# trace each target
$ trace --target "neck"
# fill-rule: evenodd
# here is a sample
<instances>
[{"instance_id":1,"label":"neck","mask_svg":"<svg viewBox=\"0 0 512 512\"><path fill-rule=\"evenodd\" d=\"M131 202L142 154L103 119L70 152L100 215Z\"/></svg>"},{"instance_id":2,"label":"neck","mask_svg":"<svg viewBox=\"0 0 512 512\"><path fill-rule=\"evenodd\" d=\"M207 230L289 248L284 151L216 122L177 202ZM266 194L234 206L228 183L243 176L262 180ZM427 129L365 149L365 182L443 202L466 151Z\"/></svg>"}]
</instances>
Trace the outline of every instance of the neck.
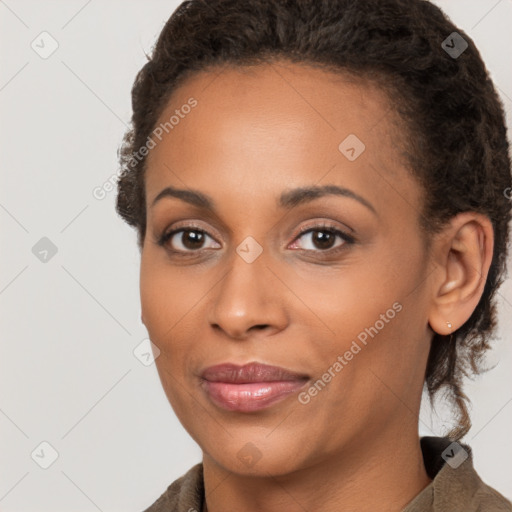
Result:
<instances>
[{"instance_id":1,"label":"neck","mask_svg":"<svg viewBox=\"0 0 512 512\"><path fill-rule=\"evenodd\" d=\"M226 510L243 510L249 512L302 512L306 510L321 510L325 512L337 512L347 510L357 510L361 512L388 512L400 510L431 482L425 471L417 430L413 430L415 435L400 436L389 439L380 435L371 442L355 440L350 447L314 465L283 475L249 476L231 472L219 466L215 461L205 454L203 458L203 466L207 512L222 512Z\"/></svg>"}]
</instances>

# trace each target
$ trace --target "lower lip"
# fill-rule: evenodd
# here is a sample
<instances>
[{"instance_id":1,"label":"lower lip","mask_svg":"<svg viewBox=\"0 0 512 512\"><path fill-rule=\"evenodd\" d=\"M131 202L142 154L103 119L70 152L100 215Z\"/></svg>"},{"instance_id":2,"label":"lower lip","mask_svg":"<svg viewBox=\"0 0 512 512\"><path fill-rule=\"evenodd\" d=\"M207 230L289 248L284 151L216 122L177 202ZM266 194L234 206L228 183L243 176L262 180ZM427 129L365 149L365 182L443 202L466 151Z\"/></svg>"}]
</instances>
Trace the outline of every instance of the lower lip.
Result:
<instances>
[{"instance_id":1,"label":"lower lip","mask_svg":"<svg viewBox=\"0 0 512 512\"><path fill-rule=\"evenodd\" d=\"M203 381L203 386L208 396L215 404L224 409L232 411L247 412L262 410L284 399L289 395L296 392L305 385L305 380L283 381L261 382L242 383L238 384L222 382Z\"/></svg>"}]
</instances>

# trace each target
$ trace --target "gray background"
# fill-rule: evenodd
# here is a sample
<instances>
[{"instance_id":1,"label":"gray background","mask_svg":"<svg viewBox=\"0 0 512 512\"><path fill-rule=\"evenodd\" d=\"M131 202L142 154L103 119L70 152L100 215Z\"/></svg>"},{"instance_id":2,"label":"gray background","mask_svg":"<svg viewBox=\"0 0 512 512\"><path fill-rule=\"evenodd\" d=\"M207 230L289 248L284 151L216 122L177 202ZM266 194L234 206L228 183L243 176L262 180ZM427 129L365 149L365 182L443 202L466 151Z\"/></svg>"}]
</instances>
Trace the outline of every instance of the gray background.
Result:
<instances>
[{"instance_id":1,"label":"gray background","mask_svg":"<svg viewBox=\"0 0 512 512\"><path fill-rule=\"evenodd\" d=\"M137 72L177 1L90 0L46 1L0 0L0 116L1 174L0 189L1 255L0 298L1 316L0 381L0 510L7 512L110 511L141 511L155 500L171 482L200 460L201 452L176 419L161 388L154 364L146 366L132 353L148 335L140 320L138 285L139 259L135 233L115 215L113 189L101 200L94 198L93 190L107 182L117 171L116 152L130 117L130 88ZM509 279L500 291L500 333L489 363L497 367L466 388L472 401L473 428L465 440L473 447L476 468L485 481L512 499L512 443L509 436L512 423L512 285ZM435 2L476 42L504 101L509 127L512 114L512 68L509 56L512 45L512 0L440 0ZM444 411L432 417L426 408L421 414L421 435L441 434ZM47 442L58 452L58 458L46 470L40 466L51 463L51 449L40 443ZM51 50L52 39L41 32L47 31L59 46L49 58L39 56ZM58 251L53 255L44 237L48 238Z\"/></svg>"}]
</instances>

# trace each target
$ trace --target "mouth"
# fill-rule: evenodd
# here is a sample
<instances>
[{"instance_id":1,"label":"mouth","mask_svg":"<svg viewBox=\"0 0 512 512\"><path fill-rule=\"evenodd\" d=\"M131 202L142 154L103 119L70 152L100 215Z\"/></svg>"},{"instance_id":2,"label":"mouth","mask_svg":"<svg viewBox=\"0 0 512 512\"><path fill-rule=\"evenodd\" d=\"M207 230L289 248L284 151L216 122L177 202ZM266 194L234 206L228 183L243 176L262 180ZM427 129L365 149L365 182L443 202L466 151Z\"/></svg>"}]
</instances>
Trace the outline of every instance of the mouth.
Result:
<instances>
[{"instance_id":1,"label":"mouth","mask_svg":"<svg viewBox=\"0 0 512 512\"><path fill-rule=\"evenodd\" d=\"M301 389L309 379L307 375L291 371L284 368L253 362L242 366L227 363L209 367L201 373L201 381L202 387L210 401L225 410L243 412L249 412L258 411L269 407Z\"/></svg>"}]
</instances>

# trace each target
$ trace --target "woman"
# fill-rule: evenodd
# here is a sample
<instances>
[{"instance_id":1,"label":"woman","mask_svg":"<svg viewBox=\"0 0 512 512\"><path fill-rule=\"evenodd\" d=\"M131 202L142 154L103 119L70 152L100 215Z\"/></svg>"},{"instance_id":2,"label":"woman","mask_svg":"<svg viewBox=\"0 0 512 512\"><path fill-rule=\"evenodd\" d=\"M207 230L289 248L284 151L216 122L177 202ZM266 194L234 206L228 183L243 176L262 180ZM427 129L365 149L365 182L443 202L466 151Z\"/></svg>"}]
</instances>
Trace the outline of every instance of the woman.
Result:
<instances>
[{"instance_id":1,"label":"woman","mask_svg":"<svg viewBox=\"0 0 512 512\"><path fill-rule=\"evenodd\" d=\"M511 503L481 480L473 467L470 447L458 442L471 428L462 377L479 371L478 363L488 348L495 322L494 296L504 277L511 205L506 193L512 186L503 108L473 41L426 0L194 0L182 3L163 28L149 62L139 72L132 91L133 123L122 149L117 210L139 233L142 318L152 342L161 383L176 414L203 452L203 461L173 483L147 511L420 511L512 510ZM453 406L455 426L446 438L418 438L419 409L424 386L432 398L441 390Z\"/></svg>"}]
</instances>

